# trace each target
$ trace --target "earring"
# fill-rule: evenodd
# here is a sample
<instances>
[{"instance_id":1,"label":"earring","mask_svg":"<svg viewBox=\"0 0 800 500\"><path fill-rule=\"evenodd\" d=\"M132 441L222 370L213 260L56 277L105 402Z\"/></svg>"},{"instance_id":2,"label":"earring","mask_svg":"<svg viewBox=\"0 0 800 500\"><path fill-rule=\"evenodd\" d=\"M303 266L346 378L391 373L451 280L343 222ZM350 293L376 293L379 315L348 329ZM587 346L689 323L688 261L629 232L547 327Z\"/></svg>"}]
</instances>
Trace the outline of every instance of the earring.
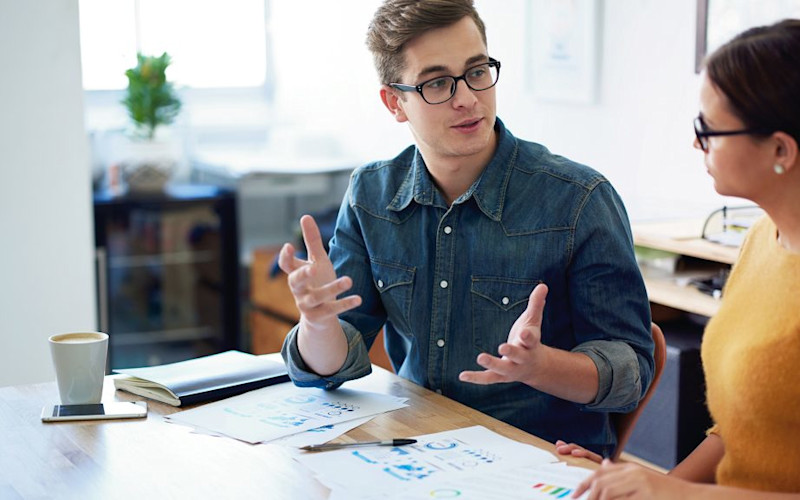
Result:
<instances>
[{"instance_id":1,"label":"earring","mask_svg":"<svg viewBox=\"0 0 800 500\"><path fill-rule=\"evenodd\" d=\"M774 171L777 175L781 175L785 173L785 169L782 165L778 164L775 164L773 167Z\"/></svg>"}]
</instances>

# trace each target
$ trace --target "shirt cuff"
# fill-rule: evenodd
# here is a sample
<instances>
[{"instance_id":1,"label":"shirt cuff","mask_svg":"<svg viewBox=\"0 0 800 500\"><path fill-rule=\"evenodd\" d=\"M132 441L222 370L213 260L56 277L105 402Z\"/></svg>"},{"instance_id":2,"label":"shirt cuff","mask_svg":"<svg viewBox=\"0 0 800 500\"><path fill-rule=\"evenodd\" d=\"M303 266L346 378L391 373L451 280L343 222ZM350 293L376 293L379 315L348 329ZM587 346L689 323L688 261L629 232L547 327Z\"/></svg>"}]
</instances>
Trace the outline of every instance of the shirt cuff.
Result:
<instances>
[{"instance_id":1,"label":"shirt cuff","mask_svg":"<svg viewBox=\"0 0 800 500\"><path fill-rule=\"evenodd\" d=\"M288 373L293 382L300 387L317 387L327 389L335 389L345 382L365 376L371 373L371 365L366 347L363 341L361 333L346 321L339 320L347 340L348 348L348 354L340 370L333 374L323 377L312 371L306 364L300 354L297 344L297 337L300 325L296 325L287 335L282 348L281 354L286 364Z\"/></svg>"},{"instance_id":2,"label":"shirt cuff","mask_svg":"<svg viewBox=\"0 0 800 500\"><path fill-rule=\"evenodd\" d=\"M593 340L579 345L572 349L572 352L582 353L590 357L597 367L598 373L598 392L595 400L583 406L586 410L626 413L634 409L643 395L638 357L632 347L621 341Z\"/></svg>"}]
</instances>

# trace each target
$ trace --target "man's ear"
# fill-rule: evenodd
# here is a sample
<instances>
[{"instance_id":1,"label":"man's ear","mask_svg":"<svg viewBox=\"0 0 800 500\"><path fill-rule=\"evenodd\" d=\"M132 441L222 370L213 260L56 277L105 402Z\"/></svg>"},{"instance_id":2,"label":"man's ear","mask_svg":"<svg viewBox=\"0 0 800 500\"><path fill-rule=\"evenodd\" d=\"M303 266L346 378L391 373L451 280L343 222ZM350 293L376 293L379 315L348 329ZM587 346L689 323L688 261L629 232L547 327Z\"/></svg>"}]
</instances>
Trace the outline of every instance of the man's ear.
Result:
<instances>
[{"instance_id":1,"label":"man's ear","mask_svg":"<svg viewBox=\"0 0 800 500\"><path fill-rule=\"evenodd\" d=\"M790 135L782 131L774 132L772 137L775 141L775 163L783 166L786 171L788 171L796 167L800 168L797 164L798 162L798 145L796 140Z\"/></svg>"},{"instance_id":2,"label":"man's ear","mask_svg":"<svg viewBox=\"0 0 800 500\"><path fill-rule=\"evenodd\" d=\"M380 92L381 100L385 106L395 118L400 123L407 121L407 117L403 109L404 101L397 95L397 91L386 85L382 85Z\"/></svg>"}]
</instances>

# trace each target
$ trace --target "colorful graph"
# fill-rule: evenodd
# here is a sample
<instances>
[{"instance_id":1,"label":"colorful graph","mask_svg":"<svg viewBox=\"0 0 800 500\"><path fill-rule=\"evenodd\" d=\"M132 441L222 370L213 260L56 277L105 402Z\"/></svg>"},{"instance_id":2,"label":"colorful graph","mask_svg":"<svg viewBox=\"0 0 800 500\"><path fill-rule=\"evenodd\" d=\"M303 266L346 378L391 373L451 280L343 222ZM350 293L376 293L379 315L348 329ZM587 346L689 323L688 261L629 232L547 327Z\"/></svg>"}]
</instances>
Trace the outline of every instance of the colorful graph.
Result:
<instances>
[{"instance_id":1,"label":"colorful graph","mask_svg":"<svg viewBox=\"0 0 800 500\"><path fill-rule=\"evenodd\" d=\"M537 490L541 493L544 493L555 498L564 498L568 496L573 490L569 488L552 485L543 483L539 483L532 486L533 489Z\"/></svg>"}]
</instances>

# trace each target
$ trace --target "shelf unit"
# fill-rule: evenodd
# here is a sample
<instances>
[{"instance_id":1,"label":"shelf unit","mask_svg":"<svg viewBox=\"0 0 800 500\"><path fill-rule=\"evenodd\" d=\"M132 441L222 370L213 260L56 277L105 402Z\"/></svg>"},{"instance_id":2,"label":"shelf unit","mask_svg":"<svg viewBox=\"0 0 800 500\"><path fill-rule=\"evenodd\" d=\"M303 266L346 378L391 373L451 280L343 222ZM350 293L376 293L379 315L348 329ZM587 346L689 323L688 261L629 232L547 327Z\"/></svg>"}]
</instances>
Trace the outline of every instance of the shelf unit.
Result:
<instances>
[{"instance_id":1,"label":"shelf unit","mask_svg":"<svg viewBox=\"0 0 800 500\"><path fill-rule=\"evenodd\" d=\"M690 257L694 259L689 266L674 272L670 272L642 265L642 271L649 297L651 302L678 310L708 317L713 316L718 310L720 301L686 284L690 278L707 275L715 270L731 267L738 255L739 248L725 246L705 240L700 237L703 220L685 220L684 221L641 224L632 224L634 245L677 254L681 258Z\"/></svg>"},{"instance_id":2,"label":"shelf unit","mask_svg":"<svg viewBox=\"0 0 800 500\"><path fill-rule=\"evenodd\" d=\"M101 330L109 333L109 365L111 369L159 364L183 360L239 347L241 343L239 330L238 239L235 192L207 185L175 185L154 193L114 193L106 191L94 193L94 204L97 271L98 323Z\"/></svg>"}]
</instances>

